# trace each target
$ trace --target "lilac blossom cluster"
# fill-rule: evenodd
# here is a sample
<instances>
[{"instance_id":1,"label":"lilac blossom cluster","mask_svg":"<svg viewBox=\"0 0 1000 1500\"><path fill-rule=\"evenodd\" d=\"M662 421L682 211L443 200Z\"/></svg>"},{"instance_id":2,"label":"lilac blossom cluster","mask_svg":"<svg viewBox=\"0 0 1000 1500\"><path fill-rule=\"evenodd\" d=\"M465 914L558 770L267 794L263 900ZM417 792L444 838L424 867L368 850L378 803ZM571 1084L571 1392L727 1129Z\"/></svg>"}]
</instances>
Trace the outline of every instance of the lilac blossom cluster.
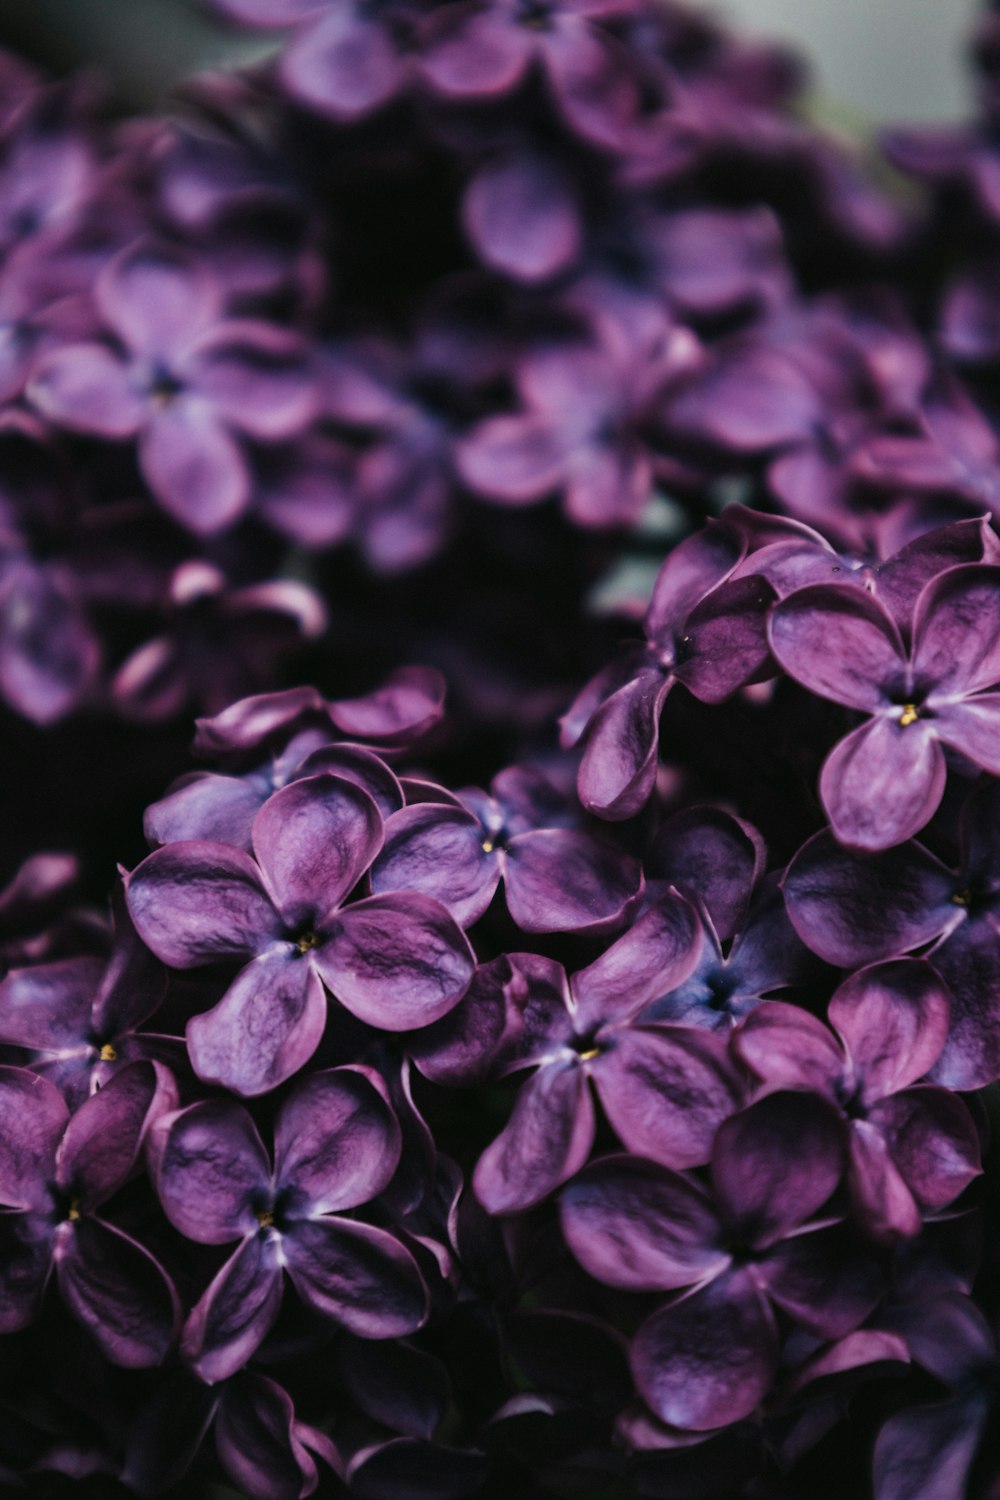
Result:
<instances>
[{"instance_id":1,"label":"lilac blossom cluster","mask_svg":"<svg viewBox=\"0 0 1000 1500\"><path fill-rule=\"evenodd\" d=\"M267 62L189 83L187 120L111 120L87 85L44 83L12 59L0 63L0 677L12 801L0 911L0 1483L29 1493L369 1500L988 1500L1000 1489L996 1118L1000 1062L1000 430L994 415L993 13L978 33L984 123L962 132L892 136L891 158L935 186L904 211L851 155L795 115L796 65L654 0L213 0L226 19L274 37Z\"/></svg>"}]
</instances>

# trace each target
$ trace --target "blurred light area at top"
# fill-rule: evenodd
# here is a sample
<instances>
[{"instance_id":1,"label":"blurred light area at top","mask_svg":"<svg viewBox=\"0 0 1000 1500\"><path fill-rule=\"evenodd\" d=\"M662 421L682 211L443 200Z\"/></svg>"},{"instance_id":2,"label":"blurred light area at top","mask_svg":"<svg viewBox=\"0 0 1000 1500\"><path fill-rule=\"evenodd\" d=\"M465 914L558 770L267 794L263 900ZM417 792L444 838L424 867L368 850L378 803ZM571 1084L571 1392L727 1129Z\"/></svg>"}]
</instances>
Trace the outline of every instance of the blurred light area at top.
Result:
<instances>
[{"instance_id":1,"label":"blurred light area at top","mask_svg":"<svg viewBox=\"0 0 1000 1500\"><path fill-rule=\"evenodd\" d=\"M697 0L699 6L750 35L789 41L810 60L816 90L847 109L876 122L955 120L968 116L972 105L966 48L970 30L982 6L975 0L721 0Z\"/></svg>"}]
</instances>

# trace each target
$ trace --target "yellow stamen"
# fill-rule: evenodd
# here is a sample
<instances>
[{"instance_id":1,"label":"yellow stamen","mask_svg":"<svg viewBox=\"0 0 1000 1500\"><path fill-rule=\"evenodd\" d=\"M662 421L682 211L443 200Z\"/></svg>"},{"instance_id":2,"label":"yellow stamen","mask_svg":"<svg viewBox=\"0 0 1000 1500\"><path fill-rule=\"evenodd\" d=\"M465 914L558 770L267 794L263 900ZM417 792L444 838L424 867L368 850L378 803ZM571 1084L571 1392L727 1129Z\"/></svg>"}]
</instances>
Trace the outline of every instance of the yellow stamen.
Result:
<instances>
[{"instance_id":1,"label":"yellow stamen","mask_svg":"<svg viewBox=\"0 0 1000 1500\"><path fill-rule=\"evenodd\" d=\"M580 1054L580 1061L590 1061L596 1059L600 1054L600 1049L596 1047Z\"/></svg>"},{"instance_id":2,"label":"yellow stamen","mask_svg":"<svg viewBox=\"0 0 1000 1500\"><path fill-rule=\"evenodd\" d=\"M493 853L495 846L491 839L487 839L482 841L481 847L484 852L489 853Z\"/></svg>"},{"instance_id":3,"label":"yellow stamen","mask_svg":"<svg viewBox=\"0 0 1000 1500\"><path fill-rule=\"evenodd\" d=\"M261 1228L268 1228L273 1226L274 1222L274 1213L271 1211L265 1211L257 1215L257 1219Z\"/></svg>"},{"instance_id":4,"label":"yellow stamen","mask_svg":"<svg viewBox=\"0 0 1000 1500\"><path fill-rule=\"evenodd\" d=\"M307 952L320 946L320 939L315 933L309 932L300 937L297 942L297 947L300 954L304 954Z\"/></svg>"},{"instance_id":5,"label":"yellow stamen","mask_svg":"<svg viewBox=\"0 0 1000 1500\"><path fill-rule=\"evenodd\" d=\"M77 1222L80 1218L80 1214L79 1199L73 1199L68 1211L67 1217L70 1222Z\"/></svg>"},{"instance_id":6,"label":"yellow stamen","mask_svg":"<svg viewBox=\"0 0 1000 1500\"><path fill-rule=\"evenodd\" d=\"M952 904L962 907L967 907L971 905L971 894L967 891L964 890L954 893L951 899Z\"/></svg>"},{"instance_id":7,"label":"yellow stamen","mask_svg":"<svg viewBox=\"0 0 1000 1500\"><path fill-rule=\"evenodd\" d=\"M917 708L914 704L908 703L903 706L903 711L900 716L898 721L901 727L906 727L912 724L918 720L919 716Z\"/></svg>"},{"instance_id":8,"label":"yellow stamen","mask_svg":"<svg viewBox=\"0 0 1000 1500\"><path fill-rule=\"evenodd\" d=\"M108 1043L101 1047L99 1056L101 1061L106 1062L116 1062L119 1058L119 1054L112 1044Z\"/></svg>"}]
</instances>

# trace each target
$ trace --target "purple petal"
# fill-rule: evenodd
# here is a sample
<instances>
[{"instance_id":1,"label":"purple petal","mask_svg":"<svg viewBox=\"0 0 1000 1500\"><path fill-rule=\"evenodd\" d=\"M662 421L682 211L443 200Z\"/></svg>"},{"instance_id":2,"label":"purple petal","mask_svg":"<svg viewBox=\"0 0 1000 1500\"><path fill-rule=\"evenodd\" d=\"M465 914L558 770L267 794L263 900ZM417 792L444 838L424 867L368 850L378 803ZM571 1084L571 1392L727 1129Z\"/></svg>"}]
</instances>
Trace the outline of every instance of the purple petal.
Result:
<instances>
[{"instance_id":1,"label":"purple petal","mask_svg":"<svg viewBox=\"0 0 1000 1500\"><path fill-rule=\"evenodd\" d=\"M204 404L182 396L170 405L157 410L140 435L139 446L140 468L154 494L174 520L200 536L209 536L231 525L248 506L252 491L252 475L240 445Z\"/></svg>"},{"instance_id":2,"label":"purple petal","mask_svg":"<svg viewBox=\"0 0 1000 1500\"><path fill-rule=\"evenodd\" d=\"M27 1209L48 1207L48 1184L53 1174L56 1148L70 1116L62 1096L52 1084L37 1074L24 1069L2 1066L0 1070L0 1204L7 1207Z\"/></svg>"},{"instance_id":3,"label":"purple petal","mask_svg":"<svg viewBox=\"0 0 1000 1500\"><path fill-rule=\"evenodd\" d=\"M508 156L501 155L478 170L467 187L462 204L462 220L472 245L485 265L528 285L543 281L568 268L578 257L581 245L581 214L571 180L558 164L544 156L523 152Z\"/></svg>"},{"instance_id":4,"label":"purple petal","mask_svg":"<svg viewBox=\"0 0 1000 1500\"><path fill-rule=\"evenodd\" d=\"M643 878L638 863L626 854L584 832L559 828L534 830L514 837L507 846L505 868L505 893L509 913L523 932L573 931L613 924L639 889Z\"/></svg>"},{"instance_id":5,"label":"purple petal","mask_svg":"<svg viewBox=\"0 0 1000 1500\"><path fill-rule=\"evenodd\" d=\"M825 760L820 777L820 795L836 839L854 848L877 851L901 844L923 828L936 811L944 791L947 769L939 741L925 720L903 727L896 718L878 717L854 730L836 745Z\"/></svg>"},{"instance_id":6,"label":"purple petal","mask_svg":"<svg viewBox=\"0 0 1000 1500\"><path fill-rule=\"evenodd\" d=\"M754 828L720 809L709 807L692 807L675 814L666 822L656 838L648 866L651 873L675 886L683 893L700 899L708 912L720 941L726 941L739 929L745 916L753 885L763 869L764 855L763 842Z\"/></svg>"},{"instance_id":7,"label":"purple petal","mask_svg":"<svg viewBox=\"0 0 1000 1500\"><path fill-rule=\"evenodd\" d=\"M811 1332L822 1338L839 1338L861 1325L886 1293L886 1276L883 1259L849 1225L837 1224L814 1232L791 1236L771 1251L757 1273L772 1300Z\"/></svg>"},{"instance_id":8,"label":"purple petal","mask_svg":"<svg viewBox=\"0 0 1000 1500\"><path fill-rule=\"evenodd\" d=\"M292 1400L278 1384L256 1373L246 1372L224 1385L214 1425L215 1443L220 1463L233 1482L252 1500L301 1500L312 1493L318 1481L316 1466L303 1440L308 1430L296 1422Z\"/></svg>"},{"instance_id":9,"label":"purple petal","mask_svg":"<svg viewBox=\"0 0 1000 1500\"><path fill-rule=\"evenodd\" d=\"M732 1043L735 1053L769 1086L779 1089L803 1090L834 1097L837 1084L845 1073L846 1060L835 1038L818 1018L796 1006L777 1001L764 1001L751 1012L733 1034Z\"/></svg>"},{"instance_id":10,"label":"purple petal","mask_svg":"<svg viewBox=\"0 0 1000 1500\"><path fill-rule=\"evenodd\" d=\"M475 970L475 958L464 934L441 903L415 893L402 893L371 897L343 909L337 916L335 934L313 956L313 961L337 999L358 1018L385 1031L406 1031L428 1025L450 1011L464 995Z\"/></svg>"},{"instance_id":11,"label":"purple petal","mask_svg":"<svg viewBox=\"0 0 1000 1500\"><path fill-rule=\"evenodd\" d=\"M246 957L262 951L282 933L282 925L263 889L258 868L246 854L221 844L194 841L172 844L154 852L126 878L128 909L141 939L166 963L175 968L190 968L226 957Z\"/></svg>"},{"instance_id":12,"label":"purple petal","mask_svg":"<svg viewBox=\"0 0 1000 1500\"><path fill-rule=\"evenodd\" d=\"M104 965L99 958L83 956L11 971L0 986L0 1041L27 1048L56 1052L82 1047L89 1029L92 1000L104 973Z\"/></svg>"},{"instance_id":13,"label":"purple petal","mask_svg":"<svg viewBox=\"0 0 1000 1500\"><path fill-rule=\"evenodd\" d=\"M950 1034L931 1075L934 1082L949 1088L964 1091L985 1087L1000 1078L1000 1030L997 999L1000 994L1000 935L992 921L963 921L944 944L934 950L934 965L948 986L952 1000Z\"/></svg>"},{"instance_id":14,"label":"purple petal","mask_svg":"<svg viewBox=\"0 0 1000 1500\"><path fill-rule=\"evenodd\" d=\"M0 691L10 706L33 722L44 726L59 720L79 706L93 683L101 660L101 649L77 593L77 584L61 570L50 565L44 569L15 564L7 567L0 590Z\"/></svg>"},{"instance_id":15,"label":"purple petal","mask_svg":"<svg viewBox=\"0 0 1000 1500\"><path fill-rule=\"evenodd\" d=\"M594 1028L631 1016L682 983L693 971L701 952L701 925L691 904L672 889L651 906L637 922L593 963L572 977L571 987L576 1013L576 1026L581 1035Z\"/></svg>"},{"instance_id":16,"label":"purple petal","mask_svg":"<svg viewBox=\"0 0 1000 1500\"><path fill-rule=\"evenodd\" d=\"M719 703L757 676L766 665L769 655L765 624L767 612L775 597L772 587L765 579L756 576L731 580L722 584L696 606L686 620L675 675L697 698L706 703Z\"/></svg>"},{"instance_id":17,"label":"purple petal","mask_svg":"<svg viewBox=\"0 0 1000 1500\"><path fill-rule=\"evenodd\" d=\"M909 622L919 593L923 586L952 566L994 559L991 546L996 538L982 518L951 523L920 535L883 564L878 572L878 593L899 622Z\"/></svg>"},{"instance_id":18,"label":"purple petal","mask_svg":"<svg viewBox=\"0 0 1000 1500\"><path fill-rule=\"evenodd\" d=\"M31 1324L37 1317L51 1268L53 1232L50 1213L38 1214L15 1211L0 1211L0 1334L15 1333Z\"/></svg>"},{"instance_id":19,"label":"purple petal","mask_svg":"<svg viewBox=\"0 0 1000 1500\"><path fill-rule=\"evenodd\" d=\"M979 1138L971 1115L964 1101L942 1088L926 1086L907 1090L881 1102L870 1112L869 1119L884 1135L894 1163L922 1209L934 1213L951 1204L981 1171Z\"/></svg>"},{"instance_id":20,"label":"purple petal","mask_svg":"<svg viewBox=\"0 0 1000 1500\"><path fill-rule=\"evenodd\" d=\"M531 504L561 487L566 477L568 457L566 440L547 415L525 413L490 417L480 422L456 444L456 464L462 480L477 494L512 505Z\"/></svg>"},{"instance_id":21,"label":"purple petal","mask_svg":"<svg viewBox=\"0 0 1000 1500\"><path fill-rule=\"evenodd\" d=\"M137 934L127 909L124 885L118 884L113 893L114 943L109 960L93 1001L92 1022L94 1033L102 1041L120 1038L138 1027L159 1009L167 990L167 974Z\"/></svg>"},{"instance_id":22,"label":"purple petal","mask_svg":"<svg viewBox=\"0 0 1000 1500\"><path fill-rule=\"evenodd\" d=\"M444 710L445 681L436 669L420 666L404 666L391 672L380 688L360 698L335 700L328 705L331 720L341 732L365 741L387 746L408 744L422 736L441 720Z\"/></svg>"},{"instance_id":23,"label":"purple petal","mask_svg":"<svg viewBox=\"0 0 1000 1500\"><path fill-rule=\"evenodd\" d=\"M722 1242L724 1234L708 1197L694 1180L634 1156L610 1156L588 1166L560 1193L560 1216L564 1238L576 1258L589 1273L603 1283L633 1291L660 1291L689 1286L723 1272L731 1260Z\"/></svg>"},{"instance_id":24,"label":"purple petal","mask_svg":"<svg viewBox=\"0 0 1000 1500\"><path fill-rule=\"evenodd\" d=\"M798 1227L826 1202L840 1181L844 1158L844 1140L841 1122L835 1109L817 1096L782 1091L767 1096L722 1123L717 1133L712 1164L712 1180L725 1212L742 1235L759 1246L782 1238L785 1233Z\"/></svg>"},{"instance_id":25,"label":"purple petal","mask_svg":"<svg viewBox=\"0 0 1000 1500\"><path fill-rule=\"evenodd\" d=\"M61 1189L76 1199L83 1212L91 1211L115 1193L135 1172L148 1129L160 1115L177 1106L176 1088L169 1073L161 1065L147 1061L135 1061L118 1070L107 1084L87 1099L71 1118L56 1154L56 1180Z\"/></svg>"},{"instance_id":26,"label":"purple petal","mask_svg":"<svg viewBox=\"0 0 1000 1500\"><path fill-rule=\"evenodd\" d=\"M357 1335L366 1338L399 1338L415 1331L426 1320L428 1305L426 1285L410 1252L391 1234L363 1223L334 1218L298 1220L283 1239L287 1271L303 1301L315 1311L338 1322Z\"/></svg>"},{"instance_id":27,"label":"purple petal","mask_svg":"<svg viewBox=\"0 0 1000 1500\"><path fill-rule=\"evenodd\" d=\"M288 928L293 931L306 923L322 929L374 859L382 841L382 821L374 802L356 783L328 774L297 781L272 795L256 815L252 833L254 849L264 879Z\"/></svg>"},{"instance_id":28,"label":"purple petal","mask_svg":"<svg viewBox=\"0 0 1000 1500\"><path fill-rule=\"evenodd\" d=\"M779 1340L772 1312L746 1271L736 1271L715 1280L653 1314L641 1327L632 1345L631 1359L634 1378L643 1398L660 1420L683 1430L703 1431L725 1426L751 1414L770 1390L777 1373Z\"/></svg>"},{"instance_id":29,"label":"purple petal","mask_svg":"<svg viewBox=\"0 0 1000 1500\"><path fill-rule=\"evenodd\" d=\"M361 8L346 5L334 7L313 24L304 26L281 53L280 68L283 82L293 97L338 121L355 121L387 102L399 89L405 76L406 64L393 47L387 28L362 18Z\"/></svg>"},{"instance_id":30,"label":"purple petal","mask_svg":"<svg viewBox=\"0 0 1000 1500\"><path fill-rule=\"evenodd\" d=\"M667 645L682 632L687 618L696 606L731 574L746 552L747 543L735 529L722 524L710 523L672 549L659 571L645 622L646 633L650 640Z\"/></svg>"},{"instance_id":31,"label":"purple petal","mask_svg":"<svg viewBox=\"0 0 1000 1500\"><path fill-rule=\"evenodd\" d=\"M926 1074L937 1060L948 1034L951 1006L948 991L930 965L918 960L904 959L863 969L844 982L831 999L828 1010L829 1020L842 1038L858 1074L865 1105L907 1087Z\"/></svg>"},{"instance_id":32,"label":"purple petal","mask_svg":"<svg viewBox=\"0 0 1000 1500\"><path fill-rule=\"evenodd\" d=\"M831 964L851 968L921 946L963 920L963 909L951 900L960 886L955 876L922 846L915 843L873 855L862 855L839 847L828 833L823 832L807 842L790 863L784 882L785 904L794 927L809 948Z\"/></svg>"},{"instance_id":33,"label":"purple petal","mask_svg":"<svg viewBox=\"0 0 1000 1500\"><path fill-rule=\"evenodd\" d=\"M623 1145L630 1151L676 1169L702 1165L710 1159L716 1128L741 1105L743 1089L729 1062L727 1044L715 1034L685 1027L647 1026L613 1031L590 1069L604 1112Z\"/></svg>"},{"instance_id":34,"label":"purple petal","mask_svg":"<svg viewBox=\"0 0 1000 1500\"><path fill-rule=\"evenodd\" d=\"M818 585L798 590L773 608L767 625L772 653L785 671L812 692L853 708L874 712L886 703L885 686L901 678L906 668L903 647L894 621L876 600L862 591L848 585Z\"/></svg>"},{"instance_id":35,"label":"purple petal","mask_svg":"<svg viewBox=\"0 0 1000 1500\"><path fill-rule=\"evenodd\" d=\"M342 1067L317 1073L298 1084L281 1109L275 1127L275 1177L279 1187L293 1187L297 1192L295 1212L315 1215L355 1208L377 1196L390 1182L400 1159L401 1134L380 1076L371 1069Z\"/></svg>"},{"instance_id":36,"label":"purple petal","mask_svg":"<svg viewBox=\"0 0 1000 1500\"><path fill-rule=\"evenodd\" d=\"M484 848L484 834L477 820L460 807L426 803L404 808L386 823L384 847L372 870L372 891L378 892L414 890L439 900L462 926L469 926L485 912L500 881L500 864L496 854Z\"/></svg>"},{"instance_id":37,"label":"purple petal","mask_svg":"<svg viewBox=\"0 0 1000 1500\"><path fill-rule=\"evenodd\" d=\"M186 260L170 250L147 242L129 248L109 264L95 285L96 300L105 320L129 349L159 360L179 352L222 316L223 297L199 262Z\"/></svg>"},{"instance_id":38,"label":"purple petal","mask_svg":"<svg viewBox=\"0 0 1000 1500\"><path fill-rule=\"evenodd\" d=\"M1000 692L979 695L959 703L949 702L936 705L935 730L943 743L963 754L977 766L995 775L1000 775Z\"/></svg>"},{"instance_id":39,"label":"purple petal","mask_svg":"<svg viewBox=\"0 0 1000 1500\"><path fill-rule=\"evenodd\" d=\"M221 1268L188 1317L182 1334L182 1351L199 1377L211 1385L236 1374L256 1351L278 1317L283 1293L282 1258L283 1240L272 1231L265 1229L247 1237Z\"/></svg>"},{"instance_id":40,"label":"purple petal","mask_svg":"<svg viewBox=\"0 0 1000 1500\"><path fill-rule=\"evenodd\" d=\"M97 1219L85 1217L61 1225L55 1249L55 1265L60 1294L70 1310L95 1339L105 1356L114 1364L132 1368L145 1368L163 1363L174 1340L179 1310L173 1287L157 1261L144 1247L116 1228Z\"/></svg>"},{"instance_id":41,"label":"purple petal","mask_svg":"<svg viewBox=\"0 0 1000 1500\"><path fill-rule=\"evenodd\" d=\"M475 1193L488 1212L495 1214L512 1213L542 1201L583 1166L589 1155L595 1132L594 1109L585 1073L571 1054L545 1065L523 1083L506 1127L481 1156L472 1179Z\"/></svg>"},{"instance_id":42,"label":"purple petal","mask_svg":"<svg viewBox=\"0 0 1000 1500\"><path fill-rule=\"evenodd\" d=\"M187 1026L187 1042L192 1065L202 1081L219 1084L246 1097L267 1093L305 1066L319 1045L326 1022L327 1007L323 988L310 960L289 945L283 945L246 965L214 1008L191 1018Z\"/></svg>"},{"instance_id":43,"label":"purple petal","mask_svg":"<svg viewBox=\"0 0 1000 1500\"><path fill-rule=\"evenodd\" d=\"M935 1405L923 1405L901 1412L890 1418L880 1432L875 1448L873 1463L873 1481L876 1500L941 1500L945 1497L958 1497L967 1494L966 1482L978 1447L987 1429L989 1409L985 1397L980 1399L952 1400Z\"/></svg>"},{"instance_id":44,"label":"purple petal","mask_svg":"<svg viewBox=\"0 0 1000 1500\"><path fill-rule=\"evenodd\" d=\"M261 789L255 784L237 777L196 772L192 778L146 809L143 821L144 834L152 845L164 845L181 841L201 840L221 843L250 852L252 822L262 804Z\"/></svg>"},{"instance_id":45,"label":"purple petal","mask_svg":"<svg viewBox=\"0 0 1000 1500\"><path fill-rule=\"evenodd\" d=\"M271 1184L271 1169L263 1144L247 1112L230 1100L205 1100L158 1121L150 1134L150 1166L154 1184L167 1217L182 1234L198 1243L224 1244L257 1231L258 1202L265 1199Z\"/></svg>"},{"instance_id":46,"label":"purple petal","mask_svg":"<svg viewBox=\"0 0 1000 1500\"><path fill-rule=\"evenodd\" d=\"M935 694L967 694L995 685L1000 679L1000 567L974 564L951 568L928 584L918 599L914 617L914 671L918 678L934 684Z\"/></svg>"},{"instance_id":47,"label":"purple petal","mask_svg":"<svg viewBox=\"0 0 1000 1500\"><path fill-rule=\"evenodd\" d=\"M851 1121L849 1135L848 1181L855 1217L863 1230L878 1242L892 1246L919 1233L922 1226L920 1211L906 1183L896 1167L884 1136L875 1122L858 1119Z\"/></svg>"},{"instance_id":48,"label":"purple petal","mask_svg":"<svg viewBox=\"0 0 1000 1500\"><path fill-rule=\"evenodd\" d=\"M318 399L317 386L305 358L305 347L291 330L267 323L246 319L226 322L199 344L197 365L191 376L192 386L224 425L258 441L274 443L299 435L317 413Z\"/></svg>"},{"instance_id":49,"label":"purple petal","mask_svg":"<svg viewBox=\"0 0 1000 1500\"><path fill-rule=\"evenodd\" d=\"M320 748L310 753L297 769L296 775L310 776L329 772L357 785L371 797L384 820L404 806L404 793L399 780L385 762L372 751L360 746L339 744Z\"/></svg>"},{"instance_id":50,"label":"purple petal","mask_svg":"<svg viewBox=\"0 0 1000 1500\"><path fill-rule=\"evenodd\" d=\"M656 774L659 716L672 680L660 670L650 665L604 701L589 722L585 747L579 770L578 789L583 805L600 816L616 821L630 817L644 806L652 792Z\"/></svg>"},{"instance_id":51,"label":"purple petal","mask_svg":"<svg viewBox=\"0 0 1000 1500\"><path fill-rule=\"evenodd\" d=\"M485 1081L506 1028L508 1005L507 986L517 984L518 972L505 955L479 966L462 1001L439 1022L408 1037L408 1051L422 1074L433 1082L465 1086Z\"/></svg>"},{"instance_id":52,"label":"purple petal","mask_svg":"<svg viewBox=\"0 0 1000 1500\"><path fill-rule=\"evenodd\" d=\"M505 15L479 11L461 4L451 13L442 10L432 13L431 23L420 61L421 72L436 92L451 96L479 99L484 96L505 94L518 83L530 60L533 50L531 35L525 27L511 23Z\"/></svg>"},{"instance_id":53,"label":"purple petal","mask_svg":"<svg viewBox=\"0 0 1000 1500\"><path fill-rule=\"evenodd\" d=\"M121 358L103 344L87 343L57 349L42 357L35 366L27 391L29 400L49 421L73 431L95 434L108 439L126 439L136 433L145 417L146 403L129 381L127 368Z\"/></svg>"},{"instance_id":54,"label":"purple petal","mask_svg":"<svg viewBox=\"0 0 1000 1500\"><path fill-rule=\"evenodd\" d=\"M197 732L194 744L195 753L216 758L234 751L258 749L268 737L293 725L301 717L312 713L322 715L325 708L324 700L314 687L298 687L279 692L260 694L245 698L212 717L197 720Z\"/></svg>"}]
</instances>

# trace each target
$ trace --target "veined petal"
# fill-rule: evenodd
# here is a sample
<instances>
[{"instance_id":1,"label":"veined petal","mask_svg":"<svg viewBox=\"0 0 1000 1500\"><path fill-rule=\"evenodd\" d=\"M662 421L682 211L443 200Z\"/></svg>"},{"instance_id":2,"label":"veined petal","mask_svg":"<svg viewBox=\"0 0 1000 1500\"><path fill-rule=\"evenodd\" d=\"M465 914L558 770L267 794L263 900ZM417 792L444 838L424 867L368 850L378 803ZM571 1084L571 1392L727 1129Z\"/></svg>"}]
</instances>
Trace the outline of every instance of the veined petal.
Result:
<instances>
[{"instance_id":1,"label":"veined petal","mask_svg":"<svg viewBox=\"0 0 1000 1500\"><path fill-rule=\"evenodd\" d=\"M372 862L382 843L382 819L371 797L358 784L328 773L296 781L268 798L255 818L252 833L254 850L264 878L289 930L308 922L321 930Z\"/></svg>"},{"instance_id":2,"label":"veined petal","mask_svg":"<svg viewBox=\"0 0 1000 1500\"><path fill-rule=\"evenodd\" d=\"M186 1237L199 1243L224 1244L257 1231L256 1203L270 1188L271 1170L265 1149L248 1113L233 1101L217 1099L202 1101L158 1120L149 1137L151 1173L160 1201L170 1221Z\"/></svg>"},{"instance_id":3,"label":"veined petal","mask_svg":"<svg viewBox=\"0 0 1000 1500\"><path fill-rule=\"evenodd\" d=\"M297 1291L308 1306L365 1338L400 1338L417 1330L426 1319L428 1307L427 1289L413 1256L392 1234L364 1223L332 1217L297 1221L284 1239L287 1271Z\"/></svg>"},{"instance_id":4,"label":"veined petal","mask_svg":"<svg viewBox=\"0 0 1000 1500\"><path fill-rule=\"evenodd\" d=\"M813 693L856 709L874 712L886 703L884 688L904 675L906 662L897 627L885 609L870 594L848 585L816 585L800 589L774 606L767 626L772 653L784 670Z\"/></svg>"},{"instance_id":5,"label":"veined petal","mask_svg":"<svg viewBox=\"0 0 1000 1500\"><path fill-rule=\"evenodd\" d=\"M48 1184L53 1175L56 1148L69 1119L69 1110L60 1092L43 1077L26 1069L0 1066L0 1205L21 1209L46 1208L49 1204Z\"/></svg>"},{"instance_id":6,"label":"veined petal","mask_svg":"<svg viewBox=\"0 0 1000 1500\"><path fill-rule=\"evenodd\" d=\"M246 1097L267 1093L303 1067L317 1049L325 1027L327 1008L322 985L308 956L299 954L291 945L282 945L245 966L214 1009L192 1017L187 1026L188 1049L193 1067L202 1081L219 1084Z\"/></svg>"},{"instance_id":7,"label":"veined petal","mask_svg":"<svg viewBox=\"0 0 1000 1500\"><path fill-rule=\"evenodd\" d=\"M228 957L248 957L266 950L282 932L282 924L264 890L257 866L247 854L225 845L198 841L168 844L147 857L126 879L127 905L140 937L168 966L185 969Z\"/></svg>"},{"instance_id":8,"label":"veined petal","mask_svg":"<svg viewBox=\"0 0 1000 1500\"><path fill-rule=\"evenodd\" d=\"M828 1008L829 1020L841 1036L858 1073L866 1105L917 1082L935 1064L948 1034L951 1006L948 990L930 964L912 958L867 967L846 980L833 995Z\"/></svg>"},{"instance_id":9,"label":"veined petal","mask_svg":"<svg viewBox=\"0 0 1000 1500\"><path fill-rule=\"evenodd\" d=\"M572 1056L542 1066L522 1085L509 1121L495 1141L482 1154L472 1179L476 1195L489 1213L504 1214L535 1206L579 1170L588 1158L595 1133L594 1111L585 1071Z\"/></svg>"},{"instance_id":10,"label":"veined petal","mask_svg":"<svg viewBox=\"0 0 1000 1500\"><path fill-rule=\"evenodd\" d=\"M319 1072L299 1083L282 1107L275 1126L275 1176L279 1187L293 1186L304 1199L295 1210L312 1216L349 1209L372 1200L386 1187L394 1174L401 1152L401 1132L380 1076L369 1068L341 1067Z\"/></svg>"},{"instance_id":11,"label":"veined petal","mask_svg":"<svg viewBox=\"0 0 1000 1500\"><path fill-rule=\"evenodd\" d=\"M926 719L903 727L895 717L879 716L848 734L828 755L820 776L820 795L836 839L856 849L880 851L902 843L921 830L934 814L944 793L947 771L938 737Z\"/></svg>"},{"instance_id":12,"label":"veined petal","mask_svg":"<svg viewBox=\"0 0 1000 1500\"><path fill-rule=\"evenodd\" d=\"M221 1268L188 1317L182 1335L182 1350L199 1376L210 1385L236 1374L256 1351L278 1316L282 1299L281 1238L271 1231L262 1231L248 1236Z\"/></svg>"},{"instance_id":13,"label":"veined petal","mask_svg":"<svg viewBox=\"0 0 1000 1500\"><path fill-rule=\"evenodd\" d=\"M111 1363L129 1368L146 1368L163 1363L174 1340L180 1311L173 1286L156 1259L141 1244L111 1225L85 1215L75 1222L65 1221L59 1228L55 1249L55 1268L61 1296L76 1318L84 1325Z\"/></svg>"}]
</instances>

